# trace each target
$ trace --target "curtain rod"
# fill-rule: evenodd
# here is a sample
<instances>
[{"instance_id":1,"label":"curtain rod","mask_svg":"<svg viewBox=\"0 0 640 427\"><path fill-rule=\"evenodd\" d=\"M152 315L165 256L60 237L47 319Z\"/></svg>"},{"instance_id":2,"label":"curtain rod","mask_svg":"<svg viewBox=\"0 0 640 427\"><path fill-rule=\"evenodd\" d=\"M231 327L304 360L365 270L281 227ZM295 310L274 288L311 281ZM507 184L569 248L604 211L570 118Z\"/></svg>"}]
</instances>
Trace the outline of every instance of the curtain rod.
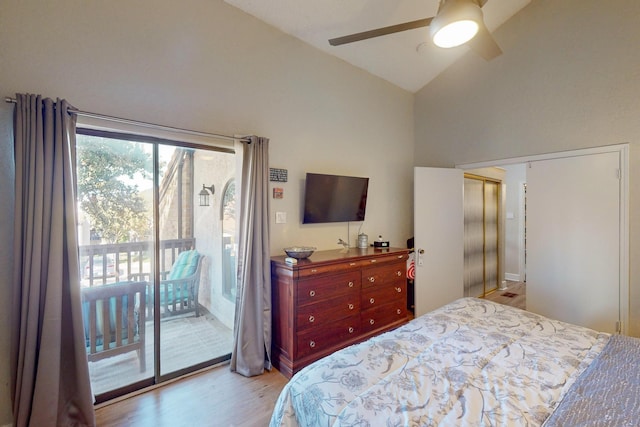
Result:
<instances>
[{"instance_id":1,"label":"curtain rod","mask_svg":"<svg viewBox=\"0 0 640 427\"><path fill-rule=\"evenodd\" d=\"M69 112L78 116L101 119L122 124L128 124L158 130L184 133L196 136L212 137L221 139L234 140L238 140L242 142L250 143L249 136L240 137L236 137L225 135L206 132L195 131L187 129L180 128L150 123L127 119L79 110L70 107ZM14 104L18 101L15 98L5 97L5 102Z\"/></svg>"}]
</instances>

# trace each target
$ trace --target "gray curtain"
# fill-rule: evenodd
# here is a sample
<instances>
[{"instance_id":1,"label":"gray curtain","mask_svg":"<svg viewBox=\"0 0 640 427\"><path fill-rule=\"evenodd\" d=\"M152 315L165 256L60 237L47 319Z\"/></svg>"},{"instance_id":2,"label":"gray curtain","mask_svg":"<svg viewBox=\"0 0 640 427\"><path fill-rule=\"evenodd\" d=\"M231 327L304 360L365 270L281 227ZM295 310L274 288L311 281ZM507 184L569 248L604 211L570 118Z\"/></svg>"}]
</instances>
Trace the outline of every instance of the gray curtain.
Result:
<instances>
[{"instance_id":1,"label":"gray curtain","mask_svg":"<svg viewBox=\"0 0 640 427\"><path fill-rule=\"evenodd\" d=\"M246 376L262 375L265 369L271 369L270 353L271 345L271 294L270 261L269 198L268 190L269 178L268 153L268 138L251 137L251 142L243 144L242 180L241 178L238 271L238 289L235 314L234 339L231 360L231 370Z\"/></svg>"},{"instance_id":2,"label":"gray curtain","mask_svg":"<svg viewBox=\"0 0 640 427\"><path fill-rule=\"evenodd\" d=\"M67 101L61 100L54 101L34 95L17 95L15 114L15 176L14 241L12 337L10 355L14 425L18 427L27 426L71 425L82 426L95 424L81 313L80 285L75 200L75 116L69 114Z\"/></svg>"}]
</instances>

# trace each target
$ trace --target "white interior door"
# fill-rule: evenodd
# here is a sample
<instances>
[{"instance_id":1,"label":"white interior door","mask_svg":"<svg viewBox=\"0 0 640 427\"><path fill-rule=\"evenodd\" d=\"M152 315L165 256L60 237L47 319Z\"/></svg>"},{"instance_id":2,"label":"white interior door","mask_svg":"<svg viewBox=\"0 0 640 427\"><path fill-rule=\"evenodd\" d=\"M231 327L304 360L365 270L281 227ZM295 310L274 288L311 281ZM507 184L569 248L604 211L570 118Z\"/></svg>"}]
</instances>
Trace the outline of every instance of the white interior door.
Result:
<instances>
[{"instance_id":1,"label":"white interior door","mask_svg":"<svg viewBox=\"0 0 640 427\"><path fill-rule=\"evenodd\" d=\"M415 315L419 316L463 296L464 230L463 203L463 171L458 169L429 168L417 167L414 171L414 224L416 260L415 291Z\"/></svg>"},{"instance_id":2,"label":"white interior door","mask_svg":"<svg viewBox=\"0 0 640 427\"><path fill-rule=\"evenodd\" d=\"M620 199L620 152L609 152L596 154L532 162L527 171L527 309L549 317L607 332L616 332L616 324L620 319Z\"/></svg>"}]
</instances>

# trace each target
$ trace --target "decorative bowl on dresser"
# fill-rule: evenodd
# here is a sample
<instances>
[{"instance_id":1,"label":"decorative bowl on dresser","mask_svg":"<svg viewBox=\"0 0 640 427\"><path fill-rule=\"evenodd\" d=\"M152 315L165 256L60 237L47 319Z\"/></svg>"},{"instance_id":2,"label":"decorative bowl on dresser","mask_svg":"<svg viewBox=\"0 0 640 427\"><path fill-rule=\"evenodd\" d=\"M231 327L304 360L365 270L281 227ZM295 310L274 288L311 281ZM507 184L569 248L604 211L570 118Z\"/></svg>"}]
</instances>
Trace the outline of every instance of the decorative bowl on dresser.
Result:
<instances>
[{"instance_id":1,"label":"decorative bowl on dresser","mask_svg":"<svg viewBox=\"0 0 640 427\"><path fill-rule=\"evenodd\" d=\"M284 252L290 257L297 259L303 259L307 258L312 255L316 248L307 246L297 247L292 247L284 248Z\"/></svg>"},{"instance_id":2,"label":"decorative bowl on dresser","mask_svg":"<svg viewBox=\"0 0 640 427\"><path fill-rule=\"evenodd\" d=\"M310 258L300 260L296 265L285 262L285 256L275 256L271 258L273 335L272 344L272 360L275 367L285 376L290 377L305 366L335 351L401 325L407 322L407 295L406 264L408 250L395 248L375 249L371 247L363 249L355 248L315 252Z\"/></svg>"}]
</instances>

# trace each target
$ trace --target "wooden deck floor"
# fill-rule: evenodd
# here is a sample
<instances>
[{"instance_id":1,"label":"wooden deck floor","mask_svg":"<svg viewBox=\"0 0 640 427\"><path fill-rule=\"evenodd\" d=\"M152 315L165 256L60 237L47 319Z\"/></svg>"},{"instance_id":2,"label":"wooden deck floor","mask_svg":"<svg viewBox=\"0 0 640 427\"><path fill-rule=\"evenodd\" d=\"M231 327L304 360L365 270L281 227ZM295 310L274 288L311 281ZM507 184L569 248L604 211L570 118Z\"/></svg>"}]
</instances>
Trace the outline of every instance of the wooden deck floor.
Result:
<instances>
[{"instance_id":1,"label":"wooden deck floor","mask_svg":"<svg viewBox=\"0 0 640 427\"><path fill-rule=\"evenodd\" d=\"M197 317L191 314L178 317L168 318L161 320L161 374L165 374L220 357L231 352L233 336L233 332L212 315L207 313ZM128 385L147 378L152 378L154 373L153 359L154 351L154 342L153 321L146 321L145 341L147 368L144 372L140 372L140 367L137 353L134 351L94 362L89 363L90 374L93 392L98 395L108 391Z\"/></svg>"}]
</instances>

